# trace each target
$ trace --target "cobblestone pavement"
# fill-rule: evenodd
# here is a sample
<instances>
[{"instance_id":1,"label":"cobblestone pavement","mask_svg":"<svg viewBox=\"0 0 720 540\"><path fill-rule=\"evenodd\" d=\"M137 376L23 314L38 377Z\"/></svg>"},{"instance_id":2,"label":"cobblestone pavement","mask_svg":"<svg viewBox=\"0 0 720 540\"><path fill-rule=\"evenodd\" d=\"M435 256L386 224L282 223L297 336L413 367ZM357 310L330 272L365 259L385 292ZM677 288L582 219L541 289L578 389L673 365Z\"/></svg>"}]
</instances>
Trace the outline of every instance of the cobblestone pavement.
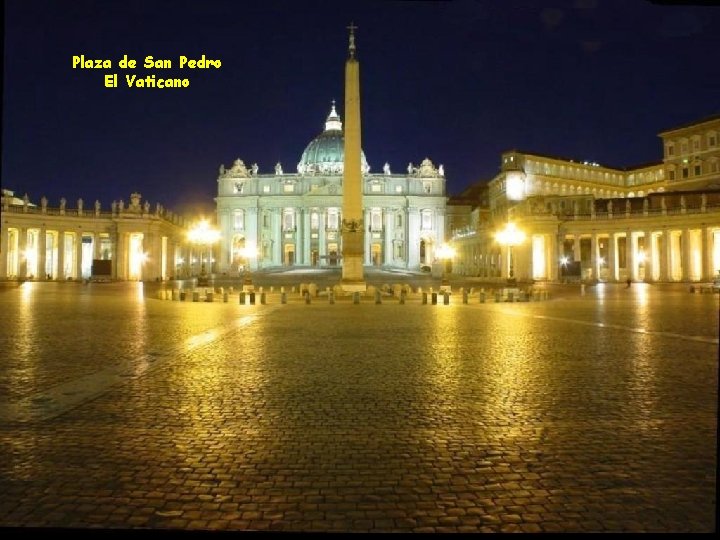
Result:
<instances>
[{"instance_id":1,"label":"cobblestone pavement","mask_svg":"<svg viewBox=\"0 0 720 540\"><path fill-rule=\"evenodd\" d=\"M583 531L715 531L717 433L718 297L635 285L628 291L611 285L542 302L462 305L455 294L450 305L423 305L412 295L404 306L388 298L383 304L292 300L284 306L272 295L267 305L210 304L143 299L137 284L32 284L0 291L0 526L277 530L525 532Z\"/></svg>"}]
</instances>

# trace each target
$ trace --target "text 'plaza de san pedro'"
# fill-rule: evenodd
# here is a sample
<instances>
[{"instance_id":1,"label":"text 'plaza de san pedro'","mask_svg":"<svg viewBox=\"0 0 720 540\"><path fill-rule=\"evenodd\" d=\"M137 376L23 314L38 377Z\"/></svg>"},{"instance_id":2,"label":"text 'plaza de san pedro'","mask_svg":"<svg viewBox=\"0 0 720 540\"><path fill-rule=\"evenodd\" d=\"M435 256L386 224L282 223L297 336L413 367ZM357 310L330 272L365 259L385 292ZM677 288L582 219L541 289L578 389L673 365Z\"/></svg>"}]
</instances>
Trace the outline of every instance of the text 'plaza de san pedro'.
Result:
<instances>
[{"instance_id":1,"label":"text 'plaza de san pedro'","mask_svg":"<svg viewBox=\"0 0 720 540\"><path fill-rule=\"evenodd\" d=\"M305 147L293 172L286 172L278 161L271 173L261 172L258 165L237 158L228 169L221 165L217 180L216 217L220 240L208 249L191 242L187 234L192 220L175 215L158 204L153 208L135 192L128 203L113 201L108 212L99 200L88 210L79 199L74 207L68 207L64 198L57 206L38 193L18 197L9 189L3 189L0 235L0 279L68 280L89 279L99 267L107 278L118 280L165 280L196 275L205 263L215 275L237 276L247 269L343 267L343 281L362 283L363 266L417 271L437 263L444 243L453 246L452 273L494 281L559 281L571 278L592 281L694 282L712 280L720 270L720 114L660 132L662 160L636 168L611 168L596 163L515 150L502 153L499 172L494 178L481 180L456 197L447 198L445 168L432 162L422 148L399 173L386 163L375 173L361 149L359 66L352 24L346 69L345 125L333 101L322 132ZM505 229L520 232L513 240L500 234Z\"/></svg>"}]
</instances>

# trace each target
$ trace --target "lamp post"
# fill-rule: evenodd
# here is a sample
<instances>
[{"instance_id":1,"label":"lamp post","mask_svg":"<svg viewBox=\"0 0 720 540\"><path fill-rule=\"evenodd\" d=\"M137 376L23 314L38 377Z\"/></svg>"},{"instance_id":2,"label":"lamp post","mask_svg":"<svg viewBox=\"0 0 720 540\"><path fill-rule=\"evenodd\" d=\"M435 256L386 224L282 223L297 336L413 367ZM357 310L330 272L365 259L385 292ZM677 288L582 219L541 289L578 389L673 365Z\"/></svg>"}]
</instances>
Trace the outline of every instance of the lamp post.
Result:
<instances>
[{"instance_id":1,"label":"lamp post","mask_svg":"<svg viewBox=\"0 0 720 540\"><path fill-rule=\"evenodd\" d=\"M448 244L442 244L437 251L437 256L442 262L441 291L444 287L448 287L447 278L446 279L448 261L452 260L455 255L455 249Z\"/></svg>"},{"instance_id":2,"label":"lamp post","mask_svg":"<svg viewBox=\"0 0 720 540\"><path fill-rule=\"evenodd\" d=\"M251 257L258 257L258 251L255 247L246 246L239 249L239 253L242 258L243 262L243 290L250 291L254 290L252 283L252 279L249 274L250 260Z\"/></svg>"},{"instance_id":3,"label":"lamp post","mask_svg":"<svg viewBox=\"0 0 720 540\"><path fill-rule=\"evenodd\" d=\"M496 233L496 240L502 245L507 246L508 250L509 266L508 283L515 284L516 280L514 275L513 247L514 247L522 243L525 239L525 233L519 230L514 223L508 222L503 230Z\"/></svg>"},{"instance_id":4,"label":"lamp post","mask_svg":"<svg viewBox=\"0 0 720 540\"><path fill-rule=\"evenodd\" d=\"M201 269L199 279L199 281L207 281L206 272L204 250L208 248L213 244L218 241L220 237L220 233L218 230L211 228L207 220L202 220L188 231L188 238L190 242L199 245L201 249Z\"/></svg>"}]
</instances>

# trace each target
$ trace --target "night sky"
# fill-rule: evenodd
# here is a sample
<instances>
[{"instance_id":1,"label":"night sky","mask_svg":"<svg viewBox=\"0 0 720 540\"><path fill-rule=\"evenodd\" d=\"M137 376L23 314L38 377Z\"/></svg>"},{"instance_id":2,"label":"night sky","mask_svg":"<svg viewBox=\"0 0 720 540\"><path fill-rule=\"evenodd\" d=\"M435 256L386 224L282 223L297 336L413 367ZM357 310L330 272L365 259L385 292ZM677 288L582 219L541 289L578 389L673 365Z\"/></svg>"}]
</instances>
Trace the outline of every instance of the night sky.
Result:
<instances>
[{"instance_id":1,"label":"night sky","mask_svg":"<svg viewBox=\"0 0 720 540\"><path fill-rule=\"evenodd\" d=\"M176 211L213 210L218 167L239 157L268 174L279 160L286 172L294 172L305 146L321 132L333 98L343 119L344 63L347 53L347 25L354 20L361 71L362 145L373 172L380 172L386 160L397 173L427 157L445 166L449 194L457 194L473 182L490 180L497 172L502 151L513 148L621 167L661 160L660 131L720 112L720 8L709 6L660 5L641 0L393 2L269 1L69 1L6 0L5 8L2 157L2 186L37 203L44 194L55 207L63 195L71 208L81 196L88 207L98 198L106 210L114 199L128 201L131 191ZM159 77L189 78L190 87L178 89L128 88L123 76L135 73L141 78L153 73ZM199 59L201 55L222 61L221 69L193 70L177 68L180 55ZM111 59L112 69L72 69L72 56L82 54L91 59ZM173 60L173 70L143 69L146 55ZM118 69L118 60L125 54L139 61L135 70ZM103 87L105 73L118 73L119 88Z\"/></svg>"}]
</instances>

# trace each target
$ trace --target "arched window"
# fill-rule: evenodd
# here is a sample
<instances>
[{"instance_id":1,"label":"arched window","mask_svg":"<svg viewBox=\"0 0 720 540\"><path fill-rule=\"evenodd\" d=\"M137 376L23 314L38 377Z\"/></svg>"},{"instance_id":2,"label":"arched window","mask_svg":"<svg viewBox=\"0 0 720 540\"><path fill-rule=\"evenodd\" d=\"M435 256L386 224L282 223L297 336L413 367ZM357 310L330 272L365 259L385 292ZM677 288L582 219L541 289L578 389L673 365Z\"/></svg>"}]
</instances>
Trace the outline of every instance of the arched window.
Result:
<instances>
[{"instance_id":1,"label":"arched window","mask_svg":"<svg viewBox=\"0 0 720 540\"><path fill-rule=\"evenodd\" d=\"M421 230L432 230L432 211L428 209L421 210Z\"/></svg>"},{"instance_id":2,"label":"arched window","mask_svg":"<svg viewBox=\"0 0 720 540\"><path fill-rule=\"evenodd\" d=\"M234 222L233 220L235 230L244 230L244 210L240 209L236 209L234 212Z\"/></svg>"}]
</instances>

